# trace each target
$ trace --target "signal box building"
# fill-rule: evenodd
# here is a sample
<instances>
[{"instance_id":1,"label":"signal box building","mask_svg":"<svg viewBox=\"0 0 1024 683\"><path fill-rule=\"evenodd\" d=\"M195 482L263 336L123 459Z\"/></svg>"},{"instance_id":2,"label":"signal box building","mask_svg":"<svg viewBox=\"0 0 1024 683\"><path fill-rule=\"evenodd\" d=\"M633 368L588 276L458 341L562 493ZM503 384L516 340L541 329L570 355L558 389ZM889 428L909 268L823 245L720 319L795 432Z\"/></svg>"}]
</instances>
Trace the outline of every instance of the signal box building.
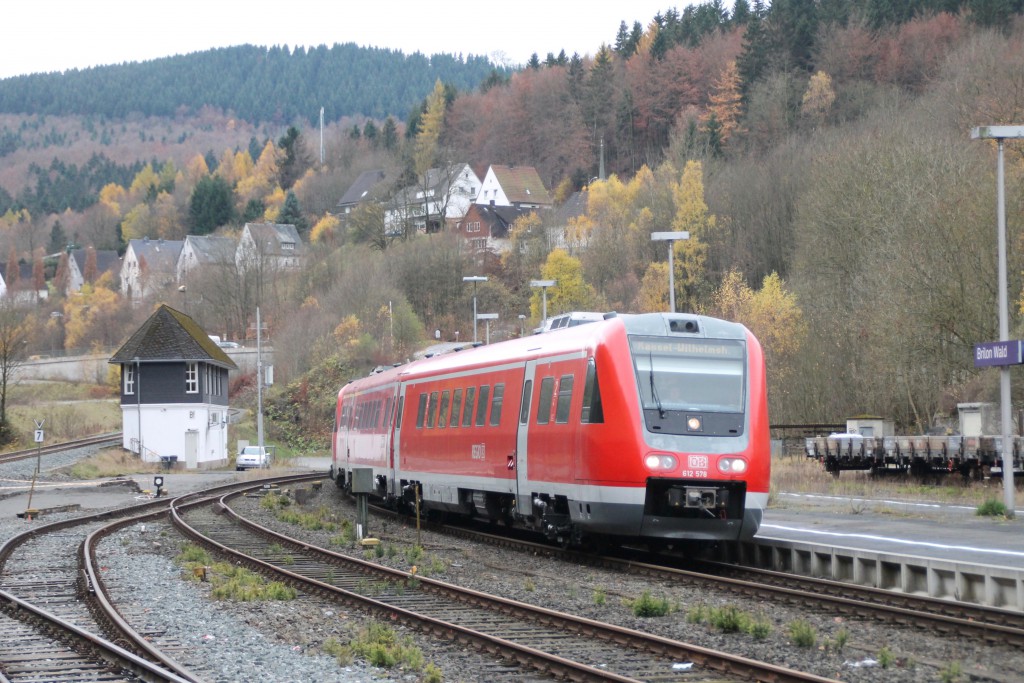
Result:
<instances>
[{"instance_id":1,"label":"signal box building","mask_svg":"<svg viewBox=\"0 0 1024 683\"><path fill-rule=\"evenodd\" d=\"M109 363L119 365L121 370L120 397L123 420L123 447L140 455L141 461L170 464L185 469L209 468L225 465L228 460L227 425L228 397L228 372L238 367L197 323L184 313L162 304L110 359Z\"/></svg>"}]
</instances>

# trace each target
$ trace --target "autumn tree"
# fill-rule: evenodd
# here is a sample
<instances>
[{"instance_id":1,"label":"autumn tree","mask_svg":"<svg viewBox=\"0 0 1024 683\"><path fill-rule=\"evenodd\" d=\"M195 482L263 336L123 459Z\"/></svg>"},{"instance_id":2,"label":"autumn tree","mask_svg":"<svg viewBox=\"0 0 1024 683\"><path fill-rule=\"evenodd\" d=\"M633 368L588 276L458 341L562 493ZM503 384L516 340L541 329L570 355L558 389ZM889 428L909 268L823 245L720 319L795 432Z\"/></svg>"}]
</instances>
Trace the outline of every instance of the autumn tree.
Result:
<instances>
[{"instance_id":1,"label":"autumn tree","mask_svg":"<svg viewBox=\"0 0 1024 683\"><path fill-rule=\"evenodd\" d=\"M340 238L341 222L337 217L327 212L312 228L310 234L310 241L314 243L333 243Z\"/></svg>"},{"instance_id":2,"label":"autumn tree","mask_svg":"<svg viewBox=\"0 0 1024 683\"><path fill-rule=\"evenodd\" d=\"M810 79L807 89L804 93L801 106L801 113L806 117L819 125L825 121L829 114L836 97L830 76L823 71L817 71Z\"/></svg>"},{"instance_id":3,"label":"autumn tree","mask_svg":"<svg viewBox=\"0 0 1024 683\"><path fill-rule=\"evenodd\" d=\"M87 283L92 283L96 280L97 274L97 256L96 249L90 244L85 251L85 261L83 269L83 280Z\"/></svg>"},{"instance_id":4,"label":"autumn tree","mask_svg":"<svg viewBox=\"0 0 1024 683\"><path fill-rule=\"evenodd\" d=\"M28 355L28 331L24 310L16 307L12 296L0 298L0 445L10 443L16 439L6 411L7 406L8 390L16 380L18 371Z\"/></svg>"},{"instance_id":5,"label":"autumn tree","mask_svg":"<svg viewBox=\"0 0 1024 683\"><path fill-rule=\"evenodd\" d=\"M688 239L676 241L673 246L677 308L683 310L699 310L712 285L708 271L708 243L716 224L716 219L709 212L704 199L702 162L690 161L686 165L682 175L674 190L674 197L676 212L672 222L673 231L690 233Z\"/></svg>"},{"instance_id":6,"label":"autumn tree","mask_svg":"<svg viewBox=\"0 0 1024 683\"><path fill-rule=\"evenodd\" d=\"M732 135L739 132L739 122L742 112L742 104L741 81L735 60L727 63L726 67L720 76L713 84L707 111L701 120L707 126L709 119L713 116L716 123L717 136L723 147L727 145Z\"/></svg>"},{"instance_id":7,"label":"autumn tree","mask_svg":"<svg viewBox=\"0 0 1024 683\"><path fill-rule=\"evenodd\" d=\"M52 281L57 296L66 296L70 280L69 257L67 251L62 251L60 255L55 273Z\"/></svg>"},{"instance_id":8,"label":"autumn tree","mask_svg":"<svg viewBox=\"0 0 1024 683\"><path fill-rule=\"evenodd\" d=\"M547 312L549 316L576 310L593 310L599 307L600 300L593 287L585 282L583 268L579 260L570 256L563 249L555 249L550 253L541 269L541 278L547 280L556 280L556 285L547 289ZM532 319L539 321L542 313L543 293L538 288L531 294L530 307Z\"/></svg>"}]
</instances>

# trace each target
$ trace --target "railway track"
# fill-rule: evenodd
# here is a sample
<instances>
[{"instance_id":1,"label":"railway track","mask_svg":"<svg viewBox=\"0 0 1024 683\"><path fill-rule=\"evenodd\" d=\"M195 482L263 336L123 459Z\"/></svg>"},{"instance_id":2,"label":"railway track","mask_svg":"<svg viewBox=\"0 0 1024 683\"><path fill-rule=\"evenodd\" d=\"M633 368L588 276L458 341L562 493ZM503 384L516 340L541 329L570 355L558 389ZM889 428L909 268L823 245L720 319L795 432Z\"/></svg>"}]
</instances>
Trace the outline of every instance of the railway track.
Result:
<instances>
[{"instance_id":1,"label":"railway track","mask_svg":"<svg viewBox=\"0 0 1024 683\"><path fill-rule=\"evenodd\" d=\"M157 499L139 505L64 520L32 528L7 540L0 548L0 608L7 618L0 620L0 681L170 681L193 682L202 680L151 643L159 634L132 626L106 596L95 556L95 540L121 526L166 515L171 500ZM226 491L253 486L253 482L238 482L213 488L213 493L198 492L182 498L200 498L204 495L220 496ZM176 649L176 643L165 641L160 645L170 651ZM278 479L290 480L316 478L316 474ZM76 548L79 552L60 552Z\"/></svg>"},{"instance_id":2,"label":"railway track","mask_svg":"<svg viewBox=\"0 0 1024 683\"><path fill-rule=\"evenodd\" d=\"M588 619L573 616L451 585L318 548L245 520L225 501L212 506L209 502L175 504L171 514L177 528L194 541L256 571L272 575L303 590L354 605L456 641L468 643L523 666L569 680L592 681L666 681L721 680L723 675L739 680L825 681L830 679ZM683 671L673 667L682 661L695 663L697 671Z\"/></svg>"},{"instance_id":3,"label":"railway track","mask_svg":"<svg viewBox=\"0 0 1024 683\"><path fill-rule=\"evenodd\" d=\"M491 534L462 526L444 525L429 525L430 529L464 538L522 550L526 552L567 559L574 563L613 569L669 583L684 581L759 599L770 596L773 601L804 607L829 610L846 617L870 618L890 623L915 626L935 632L978 640L987 644L1008 644L1019 647L1024 646L1024 613L965 602L957 602L777 571L739 566L720 562L696 561L669 556L639 555L647 561L637 561L637 555L591 555L519 538ZM375 512L396 518L392 512L375 508Z\"/></svg>"},{"instance_id":4,"label":"railway track","mask_svg":"<svg viewBox=\"0 0 1024 683\"><path fill-rule=\"evenodd\" d=\"M123 437L122 432L112 432L104 434L95 435L65 442L46 445L0 454L0 464L24 460L29 458L52 454L75 448L94 446L115 445L121 443Z\"/></svg>"}]
</instances>

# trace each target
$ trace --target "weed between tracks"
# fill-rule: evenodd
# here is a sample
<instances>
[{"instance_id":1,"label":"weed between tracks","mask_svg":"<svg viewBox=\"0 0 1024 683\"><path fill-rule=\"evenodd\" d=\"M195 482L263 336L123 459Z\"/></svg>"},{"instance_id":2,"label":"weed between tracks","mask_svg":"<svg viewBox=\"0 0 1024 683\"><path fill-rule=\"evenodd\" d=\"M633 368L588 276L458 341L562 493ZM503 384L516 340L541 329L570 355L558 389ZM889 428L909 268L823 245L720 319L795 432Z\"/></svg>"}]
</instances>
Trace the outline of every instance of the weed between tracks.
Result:
<instances>
[{"instance_id":1,"label":"weed between tracks","mask_svg":"<svg viewBox=\"0 0 1024 683\"><path fill-rule=\"evenodd\" d=\"M212 585L211 596L217 599L244 602L268 600L293 600L297 595L297 591L283 583L275 581L268 582L259 575L245 568L232 565L226 562L214 562L209 553L202 547L189 543L184 545L176 560L183 569L183 577L196 581L202 581L204 577Z\"/></svg>"}]
</instances>

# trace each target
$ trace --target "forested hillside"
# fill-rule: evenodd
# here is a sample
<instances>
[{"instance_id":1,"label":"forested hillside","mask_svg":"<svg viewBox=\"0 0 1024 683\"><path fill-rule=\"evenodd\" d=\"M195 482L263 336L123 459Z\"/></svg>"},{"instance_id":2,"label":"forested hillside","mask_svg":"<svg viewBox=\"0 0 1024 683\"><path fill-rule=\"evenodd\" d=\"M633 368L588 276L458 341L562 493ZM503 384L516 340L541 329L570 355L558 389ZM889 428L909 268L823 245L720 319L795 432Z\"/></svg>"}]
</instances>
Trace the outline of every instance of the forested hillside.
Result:
<instances>
[{"instance_id":1,"label":"forested hillside","mask_svg":"<svg viewBox=\"0 0 1024 683\"><path fill-rule=\"evenodd\" d=\"M196 112L210 106L250 122L316 122L321 106L330 120L359 115L381 119L391 114L403 119L438 79L462 90L473 89L497 70L485 57L468 56L405 54L393 50L361 47L351 43L311 48L266 47L247 45L218 49L155 60L56 73L26 75L0 80L0 112L121 118L131 115L170 117Z\"/></svg>"},{"instance_id":2,"label":"forested hillside","mask_svg":"<svg viewBox=\"0 0 1024 683\"><path fill-rule=\"evenodd\" d=\"M770 5L739 0L729 10L717 0L608 30L615 39L588 55L566 55L556 46L518 71L468 86L437 78L416 93L406 115L399 109L342 117L325 128L323 164L319 158L319 132L302 113L254 123L224 104L161 116L0 114L0 250L9 264L39 262L68 242L114 250L133 237L180 239L189 233L237 236L246 220L294 222L311 246L300 274L276 280L259 295L280 356L279 377L292 384L275 408L298 440L326 427L337 385L361 367L403 359L435 332L448 341L472 328L472 293L461 276L488 275L478 292L481 310L499 313L491 338L513 335L540 318L539 292L527 285L534 278L558 280L548 292L548 314L571 310L666 310L668 267L664 244L650 241L651 231L688 230L691 238L675 245L676 307L741 320L761 338L768 357L772 422L834 422L859 412L891 416L909 429L932 429L961 402L996 398L996 376L973 368L971 346L996 338L995 154L992 144L969 139L972 126L1024 123L1024 24L1021 0L778 0ZM451 232L429 235L385 230L383 205L370 202L345 219L331 214L344 192L363 171L383 169L382 199L453 162L467 162L482 175L490 164L534 166L559 204L572 197L580 210L560 221L552 211L530 215L513 225L505 248L480 253ZM96 282L72 297L55 294L31 319L38 336L72 349L104 340L146 312L124 306L113 283ZM240 295L236 281L190 283L184 296L171 289L166 295L215 332L243 339L249 327L230 308ZM1007 191L1013 326L1020 332L1024 262L1024 145L1007 143ZM284 89L269 102L291 100Z\"/></svg>"}]
</instances>

